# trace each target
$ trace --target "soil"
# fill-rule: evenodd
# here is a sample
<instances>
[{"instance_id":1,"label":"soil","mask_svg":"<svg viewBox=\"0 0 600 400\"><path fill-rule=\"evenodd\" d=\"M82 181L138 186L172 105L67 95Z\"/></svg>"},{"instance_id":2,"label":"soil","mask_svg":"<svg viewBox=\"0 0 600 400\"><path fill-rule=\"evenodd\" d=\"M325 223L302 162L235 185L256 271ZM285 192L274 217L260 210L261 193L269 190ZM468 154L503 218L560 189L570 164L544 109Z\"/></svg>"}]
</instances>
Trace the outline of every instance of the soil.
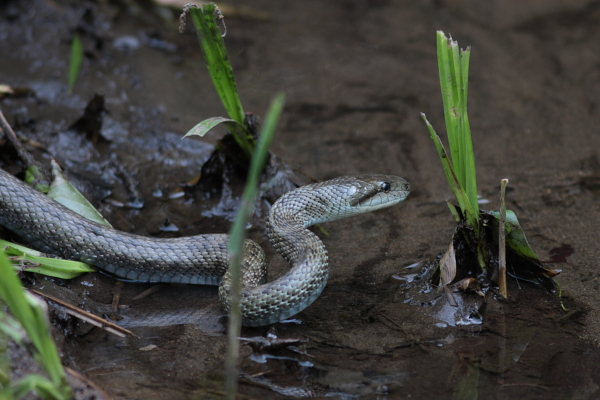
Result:
<instances>
[{"instance_id":1,"label":"soil","mask_svg":"<svg viewBox=\"0 0 600 400\"><path fill-rule=\"evenodd\" d=\"M319 180L350 174L385 173L403 176L411 182L412 194L399 206L324 225L329 235L319 233L329 252L331 269L328 285L319 299L295 318L300 322L243 330L241 336L298 339L294 344L276 342L260 350L243 345L240 392L252 398L269 399L316 396L346 399L461 398L591 399L600 397L600 278L597 228L600 222L600 134L600 1L514 0L351 1L347 0L288 2L258 0L220 3L227 25L226 42L245 109L261 116L277 91L286 92L286 105L272 149L281 159ZM224 113L204 65L193 28L179 35L175 13L144 2L41 0L19 0L0 3L0 84L10 85L17 93L0 99L0 110L44 165L52 155L96 199L100 209L116 228L141 234L167 235L159 226L172 223L180 230L172 235L227 232L236 204L207 209L198 200L172 195L196 175L224 131L219 127L202 139L179 139L198 122ZM485 209L498 210L500 180L508 177L507 207L516 213L534 251L553 269L560 269L561 297L531 283L509 279L508 302L489 294L485 302L465 295L465 307L449 310L443 293L427 286L431 262L447 247L456 226L445 203L452 195L420 113L424 112L440 135L444 132L435 47L436 29L451 34L461 47L471 46L469 109L477 170L478 188ZM150 286L126 282L121 289L123 323L140 337L119 338L64 318L63 363L90 379L115 398L160 399L210 398L220 394L226 339L214 289L167 287L139 301L131 300ZM90 274L68 282L57 282L54 289L71 291L92 308L111 304L116 280L99 274ZM95 144L69 129L96 93L104 96L106 109L101 134L106 140ZM86 51L82 69L72 94L66 91L70 44L76 30ZM250 234L268 250L275 276L285 270L257 225ZM133 176L144 203L120 207L128 201L129 180L120 171ZM15 173L20 169L5 146L1 167ZM52 287L51 282L35 276L37 287Z\"/></svg>"}]
</instances>

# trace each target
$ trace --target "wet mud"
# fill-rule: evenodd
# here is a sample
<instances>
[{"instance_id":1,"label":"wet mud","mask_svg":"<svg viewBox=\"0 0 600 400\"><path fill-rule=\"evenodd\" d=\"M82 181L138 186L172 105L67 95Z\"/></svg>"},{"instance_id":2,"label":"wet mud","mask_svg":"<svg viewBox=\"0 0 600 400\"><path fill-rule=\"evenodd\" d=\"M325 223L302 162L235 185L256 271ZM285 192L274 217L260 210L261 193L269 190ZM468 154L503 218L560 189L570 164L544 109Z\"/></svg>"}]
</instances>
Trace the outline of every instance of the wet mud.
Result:
<instances>
[{"instance_id":1,"label":"wet mud","mask_svg":"<svg viewBox=\"0 0 600 400\"><path fill-rule=\"evenodd\" d=\"M283 161L320 180L348 174L387 173L405 177L414 189L406 201L395 207L324 225L329 235L317 231L329 251L331 270L329 283L318 300L288 323L243 330L241 393L249 398L268 399L315 397L348 399L459 398L592 399L600 396L600 312L598 228L600 221L600 137L597 131L600 120L600 4L596 1L443 1L409 2L340 0L324 2L233 1L220 5L228 21L226 41L244 107L260 117L277 91L285 91L288 100L272 150ZM178 34L176 16L140 2L43 0L15 0L0 3L0 84L9 84L17 93L0 99L0 109L37 159L46 165L53 156L118 230L163 237L227 232L235 209L235 191L228 202L186 195L181 186L195 178L225 132L219 127L202 139L180 139L199 120L225 115L205 69L193 30ZM70 301L131 329L138 337L120 338L53 311L64 363L92 381L114 398L161 399L215 398L221 394L226 321L217 304L216 289L166 286L140 299L135 299L151 286L128 282L118 287L115 280L97 272L67 282L28 275L27 282L39 290L62 295ZM449 306L448 294L431 284L431 262L447 248L455 226L445 201L452 196L420 112L424 112L440 134L444 132L435 47L435 30L451 33L461 46L471 46L469 109L482 209L498 210L500 180L508 177L507 208L515 211L531 245L548 268L558 269L562 297L532 283L509 278L509 300L498 299L492 287L487 296L452 294L460 307ZM95 94L103 95L105 108L98 142L71 129ZM73 93L66 92L70 41L77 30L86 51L82 69ZM259 222L255 221L249 234L268 251L272 277L284 273L286 266L270 247ZM9 147L3 146L0 166L13 174L21 171ZM132 184L142 203L130 204ZM112 307L114 292L120 292L119 306Z\"/></svg>"}]
</instances>

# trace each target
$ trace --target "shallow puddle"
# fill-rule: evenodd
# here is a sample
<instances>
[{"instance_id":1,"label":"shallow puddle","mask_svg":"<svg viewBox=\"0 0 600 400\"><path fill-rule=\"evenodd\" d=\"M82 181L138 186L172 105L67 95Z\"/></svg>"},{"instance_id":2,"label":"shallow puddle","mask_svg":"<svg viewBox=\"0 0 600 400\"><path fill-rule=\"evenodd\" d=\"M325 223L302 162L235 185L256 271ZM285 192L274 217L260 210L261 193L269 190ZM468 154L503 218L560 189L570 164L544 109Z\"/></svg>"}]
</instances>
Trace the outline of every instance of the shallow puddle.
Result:
<instances>
[{"instance_id":1,"label":"shallow puddle","mask_svg":"<svg viewBox=\"0 0 600 400\"><path fill-rule=\"evenodd\" d=\"M491 398L512 399L585 398L598 390L593 378L600 372L600 353L596 347L578 339L582 310L571 299L562 299L531 284L510 280L510 300L503 302L490 293L484 302L479 295L454 293L458 307L449 306L446 294L431 285L426 267L422 278L402 283L390 282L384 292L370 294L371 304L361 302L364 295L346 291L344 302L355 303L354 312L345 312L333 299L342 295L337 288L328 288L316 303L292 321L262 328L243 328L242 333L242 377L239 391L263 399L321 397L347 399L420 398L447 398L464 399ZM126 283L121 293L120 323L140 337L119 338L96 329L85 335L71 338L66 346L68 363L117 396L140 398L202 398L216 390L226 348L225 338L226 320L216 303L216 288L168 285L140 300L131 300L150 286ZM101 277L92 288L110 284L109 278ZM424 296L417 301L415 292Z\"/></svg>"}]
</instances>

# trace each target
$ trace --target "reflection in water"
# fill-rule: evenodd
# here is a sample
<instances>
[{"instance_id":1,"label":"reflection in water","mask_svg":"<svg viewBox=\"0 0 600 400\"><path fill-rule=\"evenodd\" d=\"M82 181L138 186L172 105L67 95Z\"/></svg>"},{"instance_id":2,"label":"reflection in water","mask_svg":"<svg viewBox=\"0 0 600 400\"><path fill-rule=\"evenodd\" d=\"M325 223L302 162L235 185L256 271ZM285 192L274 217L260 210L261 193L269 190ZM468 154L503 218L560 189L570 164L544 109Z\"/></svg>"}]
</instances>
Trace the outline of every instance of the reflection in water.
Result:
<instances>
[{"instance_id":1,"label":"reflection in water","mask_svg":"<svg viewBox=\"0 0 600 400\"><path fill-rule=\"evenodd\" d=\"M127 328L140 327L164 327L178 325L191 325L203 332L212 335L222 335L226 329L220 321L224 315L220 308L217 298L218 287L186 285L167 285L156 292L138 301L134 301L126 308L122 309L120 314L123 318L118 324Z\"/></svg>"},{"instance_id":2,"label":"reflection in water","mask_svg":"<svg viewBox=\"0 0 600 400\"><path fill-rule=\"evenodd\" d=\"M295 398L330 397L342 399L354 399L369 395L386 395L391 387L401 386L403 381L408 377L408 373L395 371L391 374L383 374L375 370L369 369L358 371L314 361L314 357L306 351L306 341L291 338L283 339L278 338L274 329L270 329L266 337L241 338L243 342L249 344L254 350L243 365L243 378L266 387L278 393Z\"/></svg>"},{"instance_id":3,"label":"reflection in water","mask_svg":"<svg viewBox=\"0 0 600 400\"><path fill-rule=\"evenodd\" d=\"M407 269L411 269L410 273L393 275L394 279L401 282L396 293L396 298L406 304L426 307L422 313L430 316L434 325L441 328L452 327L458 325L482 325L482 317L479 311L484 302L484 297L470 293L465 293L453 287L437 288L432 284L432 278L435 273L434 263L421 263L411 264ZM416 266L421 268L415 272Z\"/></svg>"}]
</instances>

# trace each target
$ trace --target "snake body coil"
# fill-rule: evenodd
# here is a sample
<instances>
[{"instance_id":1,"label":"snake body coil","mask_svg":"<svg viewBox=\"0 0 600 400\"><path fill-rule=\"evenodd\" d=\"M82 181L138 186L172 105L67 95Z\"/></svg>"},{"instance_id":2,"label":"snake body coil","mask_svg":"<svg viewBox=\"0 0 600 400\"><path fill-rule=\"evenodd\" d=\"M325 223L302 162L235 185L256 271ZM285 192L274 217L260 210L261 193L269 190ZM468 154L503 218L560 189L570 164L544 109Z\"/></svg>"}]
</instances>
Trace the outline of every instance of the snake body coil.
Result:
<instances>
[{"instance_id":1,"label":"snake body coil","mask_svg":"<svg viewBox=\"0 0 600 400\"><path fill-rule=\"evenodd\" d=\"M227 248L228 236L222 233L170 239L155 238L135 235L115 230L90 221L71 211L0 169L0 224L15 232L37 249L68 259L83 261L121 278L139 282L166 282L195 284L220 285L219 292L220 301L227 310L230 288ZM298 313L312 303L324 289L328 276L328 254L320 239L306 228L312 225L390 206L403 201L410 191L409 183L401 177L382 175L367 175L354 177L342 177L324 182L301 187L281 197L272 207L268 220L268 235L274 247L293 266L286 274L272 282L266 283L266 260L262 250L254 241L246 240L243 266L242 315L244 326L261 326L277 322Z\"/></svg>"}]
</instances>

